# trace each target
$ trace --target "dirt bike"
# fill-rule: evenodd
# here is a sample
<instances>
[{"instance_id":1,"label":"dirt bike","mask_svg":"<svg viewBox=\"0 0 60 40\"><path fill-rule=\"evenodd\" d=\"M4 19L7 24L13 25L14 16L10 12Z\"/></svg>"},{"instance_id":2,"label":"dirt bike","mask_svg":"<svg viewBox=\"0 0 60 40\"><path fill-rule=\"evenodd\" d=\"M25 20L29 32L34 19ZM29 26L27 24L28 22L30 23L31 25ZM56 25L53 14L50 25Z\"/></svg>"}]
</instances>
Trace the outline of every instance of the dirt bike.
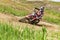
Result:
<instances>
[{"instance_id":1,"label":"dirt bike","mask_svg":"<svg viewBox=\"0 0 60 40\"><path fill-rule=\"evenodd\" d=\"M20 20L18 21L23 22L32 24L36 24L40 22L40 19L34 18L33 16L31 17L27 17L23 18Z\"/></svg>"}]
</instances>

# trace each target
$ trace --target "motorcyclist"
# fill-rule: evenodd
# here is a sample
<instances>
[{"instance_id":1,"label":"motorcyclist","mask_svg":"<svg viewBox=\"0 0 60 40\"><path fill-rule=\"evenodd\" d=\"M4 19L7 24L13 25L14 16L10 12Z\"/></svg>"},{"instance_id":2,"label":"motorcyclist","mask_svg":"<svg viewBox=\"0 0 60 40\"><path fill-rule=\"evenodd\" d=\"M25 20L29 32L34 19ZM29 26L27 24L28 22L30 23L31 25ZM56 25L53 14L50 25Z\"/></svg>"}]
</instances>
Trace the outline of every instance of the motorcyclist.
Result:
<instances>
[{"instance_id":1,"label":"motorcyclist","mask_svg":"<svg viewBox=\"0 0 60 40\"><path fill-rule=\"evenodd\" d=\"M28 18L32 18L31 22L32 21L36 19L42 19L43 14L44 10L44 9L43 5L42 8L41 6L39 10L39 8L35 8L33 13L25 17ZM33 15L33 19L32 17Z\"/></svg>"}]
</instances>

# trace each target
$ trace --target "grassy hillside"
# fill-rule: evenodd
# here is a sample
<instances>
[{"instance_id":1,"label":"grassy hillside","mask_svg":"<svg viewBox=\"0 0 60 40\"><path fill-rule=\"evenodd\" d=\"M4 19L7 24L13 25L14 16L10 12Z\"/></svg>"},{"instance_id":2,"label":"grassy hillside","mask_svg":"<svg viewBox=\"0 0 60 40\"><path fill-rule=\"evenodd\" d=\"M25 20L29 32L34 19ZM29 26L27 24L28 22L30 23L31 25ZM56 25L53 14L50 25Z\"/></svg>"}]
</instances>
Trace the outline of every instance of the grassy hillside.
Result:
<instances>
[{"instance_id":1,"label":"grassy hillside","mask_svg":"<svg viewBox=\"0 0 60 40\"><path fill-rule=\"evenodd\" d=\"M25 28L19 28L23 30L18 30L17 28L21 27L21 26L15 26L16 28L13 28L14 26L12 24L8 24L3 22L3 23L0 23L0 40L44 40L45 39L45 40L60 40L60 31L55 31L56 30L48 31L48 30L46 30L46 28L44 26L42 26L42 29L40 28L40 30L35 30L34 28L31 29L31 28L25 27ZM25 16L33 12L32 11L34 7L40 7L43 4L43 2L37 2L36 4L35 2L26 2L25 0L21 0L21 1L2 0L2 1L0 1L0 11L1 13L5 13L6 14L7 13L7 14L13 14L14 16L19 16L20 17L22 16L22 17ZM55 10L55 8L50 8L50 7L45 8L45 12L44 13L43 19L42 20L50 23L57 24L57 25L60 25L60 11L57 10ZM60 5L60 3L52 2L50 4L55 6L56 5L56 6L59 6ZM60 30L60 26L58 30ZM25 2L24 1L25 1ZM48 5L47 6L48 6ZM23 27L23 26L22 26ZM47 31L48 31L48 32ZM47 35L46 35L47 34Z\"/></svg>"},{"instance_id":2,"label":"grassy hillside","mask_svg":"<svg viewBox=\"0 0 60 40\"><path fill-rule=\"evenodd\" d=\"M42 5L42 2L39 3L39 2L38 3L33 3L33 2L25 2L25 3L20 2L18 3L18 2L14 2L14 1L3 1L0 3L0 12L4 12L4 13L10 13L10 14L16 15L16 16L24 16L30 13L32 13L31 10L35 7L40 7L40 5ZM52 9L48 7L48 8L45 8L45 13L43 18L43 20L52 23L58 24L59 26L60 22L59 21L60 21L60 12L55 10L54 8ZM51 3L53 5L54 4L56 5L55 2ZM37 6L34 5L37 5ZM9 2L9 3L8 2ZM8 3L8 4L7 3ZM38 5L37 4L38 4Z\"/></svg>"}]
</instances>

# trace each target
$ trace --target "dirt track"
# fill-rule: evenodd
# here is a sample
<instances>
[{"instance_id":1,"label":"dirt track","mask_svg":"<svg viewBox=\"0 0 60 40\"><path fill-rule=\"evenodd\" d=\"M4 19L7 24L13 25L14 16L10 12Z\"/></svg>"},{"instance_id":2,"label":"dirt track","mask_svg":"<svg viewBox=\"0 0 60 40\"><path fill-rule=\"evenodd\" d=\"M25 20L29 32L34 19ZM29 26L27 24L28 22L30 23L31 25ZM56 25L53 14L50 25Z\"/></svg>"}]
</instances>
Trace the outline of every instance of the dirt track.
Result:
<instances>
[{"instance_id":1,"label":"dirt track","mask_svg":"<svg viewBox=\"0 0 60 40\"><path fill-rule=\"evenodd\" d=\"M41 25L44 26L46 26L47 29L52 30L58 30L58 27L60 26L57 25L45 22L42 21L39 23L39 25L32 25L31 24L23 23L22 23L18 21L20 18L21 17L14 16L10 14L8 14L0 13L0 21L1 21L5 22L3 21L8 22L12 22L14 26L15 25L23 25L27 26L25 25L30 26L35 26L35 28L39 28L41 26L38 26Z\"/></svg>"}]
</instances>

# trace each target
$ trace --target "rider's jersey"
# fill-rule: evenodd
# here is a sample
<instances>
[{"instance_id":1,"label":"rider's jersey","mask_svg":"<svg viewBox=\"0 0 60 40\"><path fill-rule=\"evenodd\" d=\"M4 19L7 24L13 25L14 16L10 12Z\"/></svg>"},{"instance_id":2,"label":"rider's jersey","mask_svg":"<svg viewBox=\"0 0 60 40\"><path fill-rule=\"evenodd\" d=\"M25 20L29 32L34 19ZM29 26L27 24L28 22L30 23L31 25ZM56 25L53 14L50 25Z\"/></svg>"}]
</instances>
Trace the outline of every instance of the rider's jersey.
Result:
<instances>
[{"instance_id":1,"label":"rider's jersey","mask_svg":"<svg viewBox=\"0 0 60 40\"><path fill-rule=\"evenodd\" d=\"M33 15L33 18L39 19L43 19L42 18L44 10L40 9L39 14L41 15L38 15L38 14L34 12L31 14L26 17L32 17Z\"/></svg>"},{"instance_id":2,"label":"rider's jersey","mask_svg":"<svg viewBox=\"0 0 60 40\"><path fill-rule=\"evenodd\" d=\"M40 10L38 13L41 15L39 15L36 13L32 13L31 15L39 19L41 19L43 15L43 12L45 12Z\"/></svg>"},{"instance_id":3,"label":"rider's jersey","mask_svg":"<svg viewBox=\"0 0 60 40\"><path fill-rule=\"evenodd\" d=\"M40 19L42 18L43 14L44 13L40 13L40 15L39 15L35 13L32 14L28 16L30 17L33 16L33 18Z\"/></svg>"}]
</instances>

